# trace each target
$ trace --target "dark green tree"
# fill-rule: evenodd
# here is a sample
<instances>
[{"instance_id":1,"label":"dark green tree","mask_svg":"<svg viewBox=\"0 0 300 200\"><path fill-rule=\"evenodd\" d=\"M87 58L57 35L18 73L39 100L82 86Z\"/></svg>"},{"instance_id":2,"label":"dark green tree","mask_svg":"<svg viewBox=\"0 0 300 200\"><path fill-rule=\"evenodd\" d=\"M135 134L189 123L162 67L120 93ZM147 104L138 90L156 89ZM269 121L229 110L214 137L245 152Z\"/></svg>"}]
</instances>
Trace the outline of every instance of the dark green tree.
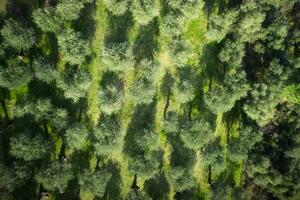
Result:
<instances>
[{"instance_id":1,"label":"dark green tree","mask_svg":"<svg viewBox=\"0 0 300 200\"><path fill-rule=\"evenodd\" d=\"M67 129L65 134L67 145L69 148L77 150L81 150L87 145L88 141L89 131L85 125L79 124L74 124Z\"/></svg>"},{"instance_id":2,"label":"dark green tree","mask_svg":"<svg viewBox=\"0 0 300 200\"><path fill-rule=\"evenodd\" d=\"M16 163L13 167L9 167L2 165L4 164L0 164L0 178L1 176L0 183L0 189L4 191L11 192L23 185L30 177L30 175L27 168L25 166L21 166L17 164Z\"/></svg>"},{"instance_id":3,"label":"dark green tree","mask_svg":"<svg viewBox=\"0 0 300 200\"><path fill-rule=\"evenodd\" d=\"M204 100L207 106L212 112L216 114L219 113L223 113L228 111L232 109L237 101L246 96L250 88L250 87L246 79L246 75L244 71L239 71L232 75L230 75L226 74L224 80L223 85L220 87L214 88L207 92L204 96Z\"/></svg>"},{"instance_id":4,"label":"dark green tree","mask_svg":"<svg viewBox=\"0 0 300 200\"><path fill-rule=\"evenodd\" d=\"M7 61L7 65L4 67L0 65L0 86L7 88L11 90L16 89L24 85L25 85L31 81L33 74L32 70L31 70L29 65L22 59L18 58L14 59L8 59Z\"/></svg>"},{"instance_id":5,"label":"dark green tree","mask_svg":"<svg viewBox=\"0 0 300 200\"><path fill-rule=\"evenodd\" d=\"M91 194L97 197L103 197L104 193L105 193L108 181L111 179L112 175L106 170L97 170L97 169L94 171L86 170L85 169L83 173L78 176L79 180L78 182L80 186L80 191Z\"/></svg>"},{"instance_id":6,"label":"dark green tree","mask_svg":"<svg viewBox=\"0 0 300 200\"><path fill-rule=\"evenodd\" d=\"M112 44L105 48L102 53L102 60L107 70L117 72L124 72L133 69L135 63L133 54L132 49L127 43L119 43L117 44Z\"/></svg>"},{"instance_id":7,"label":"dark green tree","mask_svg":"<svg viewBox=\"0 0 300 200\"><path fill-rule=\"evenodd\" d=\"M45 189L51 191L56 191L60 193L63 193L67 187L70 180L72 180L74 177L71 166L67 161L52 161L49 165L39 171L35 176L35 178L37 182L42 184Z\"/></svg>"},{"instance_id":8,"label":"dark green tree","mask_svg":"<svg viewBox=\"0 0 300 200\"><path fill-rule=\"evenodd\" d=\"M173 167L167 172L166 176L169 183L174 188L176 192L181 192L185 190L192 189L196 184L196 180L194 176L193 177L193 172L191 169L187 169L183 167Z\"/></svg>"},{"instance_id":9,"label":"dark green tree","mask_svg":"<svg viewBox=\"0 0 300 200\"><path fill-rule=\"evenodd\" d=\"M91 78L90 74L86 70L79 68L68 68L70 69L66 69L59 79L57 79L57 84L58 88L62 89L64 92L65 97L74 101L74 102L78 102L80 98L81 98L85 97L87 92L91 85Z\"/></svg>"},{"instance_id":10,"label":"dark green tree","mask_svg":"<svg viewBox=\"0 0 300 200\"><path fill-rule=\"evenodd\" d=\"M155 17L159 15L159 9L158 4L156 0L146 0L142 1L138 0L134 0L132 3L132 11L134 19L140 24L142 25L146 25Z\"/></svg>"},{"instance_id":11,"label":"dark green tree","mask_svg":"<svg viewBox=\"0 0 300 200\"><path fill-rule=\"evenodd\" d=\"M104 0L105 5L108 10L112 13L113 13L113 15L119 16L124 14L129 8L130 2L129 0Z\"/></svg>"},{"instance_id":12,"label":"dark green tree","mask_svg":"<svg viewBox=\"0 0 300 200\"><path fill-rule=\"evenodd\" d=\"M100 155L106 155L111 153L115 150L117 149L119 142L121 130L119 129L121 128L119 122L120 124L118 117L114 115L110 115L112 116L103 116L102 120L94 130L93 135L94 133L95 141L94 146L97 154Z\"/></svg>"},{"instance_id":13,"label":"dark green tree","mask_svg":"<svg viewBox=\"0 0 300 200\"><path fill-rule=\"evenodd\" d=\"M5 20L5 24L1 30L1 34L4 40L10 47L14 48L19 51L26 50L32 47L36 41L35 31L31 28L29 28L25 27L22 23L16 20L9 18L11 19Z\"/></svg>"},{"instance_id":14,"label":"dark green tree","mask_svg":"<svg viewBox=\"0 0 300 200\"><path fill-rule=\"evenodd\" d=\"M199 119L201 120L196 120L185 122L181 125L180 134L180 136L185 146L190 149L198 150L200 149L210 142L215 138L214 132L209 122L203 118Z\"/></svg>"},{"instance_id":15,"label":"dark green tree","mask_svg":"<svg viewBox=\"0 0 300 200\"><path fill-rule=\"evenodd\" d=\"M128 96L130 100L134 102L134 104L138 105L141 104L145 104L147 105L152 103L155 95L156 93L156 87L154 83L155 79L155 73L157 68L158 68L157 64L152 61L144 59L140 62L138 71L137 72L135 79L132 85L129 86L129 91Z\"/></svg>"},{"instance_id":16,"label":"dark green tree","mask_svg":"<svg viewBox=\"0 0 300 200\"><path fill-rule=\"evenodd\" d=\"M89 42L83 39L80 33L75 31L71 29L66 29L66 30L59 34L57 37L59 49L62 55L64 60L72 65L80 65L84 63L86 61L86 57L90 55L91 53Z\"/></svg>"},{"instance_id":17,"label":"dark green tree","mask_svg":"<svg viewBox=\"0 0 300 200\"><path fill-rule=\"evenodd\" d=\"M26 160L24 161L29 161L36 160L44 158L48 155L49 155L52 149L52 144L48 141L43 138L39 135L37 135L33 137L28 134L30 133L23 133L16 136L11 137L10 140L10 154L16 158Z\"/></svg>"},{"instance_id":18,"label":"dark green tree","mask_svg":"<svg viewBox=\"0 0 300 200\"><path fill-rule=\"evenodd\" d=\"M32 68L34 69L35 77L38 79L47 83L50 83L54 81L59 78L59 73L56 69L54 65L55 64L50 63L46 60L42 58L37 58L39 59L35 59L32 64Z\"/></svg>"}]
</instances>

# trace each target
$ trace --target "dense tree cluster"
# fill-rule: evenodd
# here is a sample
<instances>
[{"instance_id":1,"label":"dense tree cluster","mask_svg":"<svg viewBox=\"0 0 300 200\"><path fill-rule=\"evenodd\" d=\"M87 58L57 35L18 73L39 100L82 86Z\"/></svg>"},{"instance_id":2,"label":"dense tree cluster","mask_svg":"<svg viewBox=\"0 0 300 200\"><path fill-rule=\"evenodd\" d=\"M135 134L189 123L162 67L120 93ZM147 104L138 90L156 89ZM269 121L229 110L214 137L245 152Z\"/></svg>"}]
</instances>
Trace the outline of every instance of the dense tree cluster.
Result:
<instances>
[{"instance_id":1,"label":"dense tree cluster","mask_svg":"<svg viewBox=\"0 0 300 200\"><path fill-rule=\"evenodd\" d=\"M10 0L0 4L0 200L46 199L57 200L80 199L161 200L172 199L185 200L198 199L227 200L257 199L280 200L298 200L300 195L300 70L300 29L299 0L117 0Z\"/></svg>"}]
</instances>

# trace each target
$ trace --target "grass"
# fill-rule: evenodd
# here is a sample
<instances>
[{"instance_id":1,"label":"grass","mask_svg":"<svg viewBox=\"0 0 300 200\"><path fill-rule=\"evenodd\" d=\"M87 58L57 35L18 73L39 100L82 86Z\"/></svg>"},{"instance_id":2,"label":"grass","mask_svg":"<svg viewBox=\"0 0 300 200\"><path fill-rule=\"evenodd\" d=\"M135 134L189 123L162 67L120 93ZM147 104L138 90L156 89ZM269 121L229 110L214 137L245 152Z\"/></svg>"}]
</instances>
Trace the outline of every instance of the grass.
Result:
<instances>
[{"instance_id":1,"label":"grass","mask_svg":"<svg viewBox=\"0 0 300 200\"><path fill-rule=\"evenodd\" d=\"M106 17L105 8L103 0L99 0L101 1L96 1L96 14L94 18L95 26L95 33L93 39L92 37L92 41L93 57L91 64L90 63L89 68L91 75L91 86L89 90L88 97L88 115L90 118L93 125L96 125L99 119L100 115L100 111L98 95L99 89L99 83L100 83L104 67L104 66L100 58L101 53L104 46L104 44L106 33Z\"/></svg>"},{"instance_id":2,"label":"grass","mask_svg":"<svg viewBox=\"0 0 300 200\"><path fill-rule=\"evenodd\" d=\"M0 13L3 12L5 12L6 4L6 0L1 0L0 3Z\"/></svg>"}]
</instances>

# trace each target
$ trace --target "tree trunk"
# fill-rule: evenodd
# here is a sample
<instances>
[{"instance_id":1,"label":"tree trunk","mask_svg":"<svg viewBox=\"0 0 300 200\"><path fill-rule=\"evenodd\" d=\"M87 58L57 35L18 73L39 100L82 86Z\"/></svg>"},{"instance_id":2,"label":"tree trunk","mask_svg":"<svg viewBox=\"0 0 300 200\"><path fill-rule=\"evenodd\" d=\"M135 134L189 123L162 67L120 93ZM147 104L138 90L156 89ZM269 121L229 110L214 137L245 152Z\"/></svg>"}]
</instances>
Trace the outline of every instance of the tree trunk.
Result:
<instances>
[{"instance_id":1,"label":"tree trunk","mask_svg":"<svg viewBox=\"0 0 300 200\"><path fill-rule=\"evenodd\" d=\"M132 191L133 189L135 193L137 195L139 194L137 193L139 189L139 186L137 184L137 173L136 175L135 173L133 182L131 187Z\"/></svg>"},{"instance_id":2,"label":"tree trunk","mask_svg":"<svg viewBox=\"0 0 300 200\"><path fill-rule=\"evenodd\" d=\"M193 120L192 119L192 110L193 104L191 101L189 104L188 117L189 121Z\"/></svg>"},{"instance_id":3,"label":"tree trunk","mask_svg":"<svg viewBox=\"0 0 300 200\"><path fill-rule=\"evenodd\" d=\"M167 117L167 111L169 106L170 94L167 95L166 103L164 109L164 118L166 121Z\"/></svg>"},{"instance_id":4,"label":"tree trunk","mask_svg":"<svg viewBox=\"0 0 300 200\"><path fill-rule=\"evenodd\" d=\"M64 142L63 143L60 150L59 157L60 160L64 160L66 157L65 152L66 146Z\"/></svg>"},{"instance_id":5,"label":"tree trunk","mask_svg":"<svg viewBox=\"0 0 300 200\"><path fill-rule=\"evenodd\" d=\"M2 99L1 102L1 104L5 114L6 124L7 125L11 124L10 123L10 119L8 113L8 111L6 107L5 99Z\"/></svg>"},{"instance_id":6,"label":"tree trunk","mask_svg":"<svg viewBox=\"0 0 300 200\"><path fill-rule=\"evenodd\" d=\"M208 182L211 186L212 185L211 178L211 165L209 165L208 168Z\"/></svg>"}]
</instances>

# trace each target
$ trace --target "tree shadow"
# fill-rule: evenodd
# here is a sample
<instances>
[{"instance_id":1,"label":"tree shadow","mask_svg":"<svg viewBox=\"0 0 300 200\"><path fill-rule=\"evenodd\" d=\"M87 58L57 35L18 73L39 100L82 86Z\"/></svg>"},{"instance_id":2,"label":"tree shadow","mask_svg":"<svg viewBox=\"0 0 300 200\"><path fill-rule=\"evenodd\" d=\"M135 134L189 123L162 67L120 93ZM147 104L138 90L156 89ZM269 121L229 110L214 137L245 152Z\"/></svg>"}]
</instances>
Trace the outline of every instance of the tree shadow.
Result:
<instances>
[{"instance_id":1,"label":"tree shadow","mask_svg":"<svg viewBox=\"0 0 300 200\"><path fill-rule=\"evenodd\" d=\"M152 199L158 199L162 200L165 199L169 199L169 192L170 190L169 185L166 178L163 173L160 173L160 174L148 180L144 183L144 189Z\"/></svg>"},{"instance_id":2,"label":"tree shadow","mask_svg":"<svg viewBox=\"0 0 300 200\"><path fill-rule=\"evenodd\" d=\"M157 51L159 47L158 36L159 38L159 23L157 18L153 19L148 25L140 27L139 33L135 41L133 50L136 60L139 61L144 58L153 59L155 51Z\"/></svg>"},{"instance_id":3,"label":"tree shadow","mask_svg":"<svg viewBox=\"0 0 300 200\"><path fill-rule=\"evenodd\" d=\"M130 12L126 12L124 15L120 16L115 16L109 12L107 12L108 25L108 29L107 31L108 35L106 37L105 44L107 45L113 43L122 43L127 41L128 39L128 34L130 30L130 29L133 25L133 18Z\"/></svg>"},{"instance_id":4,"label":"tree shadow","mask_svg":"<svg viewBox=\"0 0 300 200\"><path fill-rule=\"evenodd\" d=\"M196 156L195 151L192 150L185 147L179 135L179 133L178 133L168 137L169 141L172 146L172 152L170 161L170 165L174 167L180 166L186 168L191 168L196 162Z\"/></svg>"},{"instance_id":5,"label":"tree shadow","mask_svg":"<svg viewBox=\"0 0 300 200\"><path fill-rule=\"evenodd\" d=\"M100 200L115 199L122 199L121 195L122 179L120 172L120 164L114 161L109 160L105 165L105 166L112 175L112 176L109 182L107 183L106 190L103 197L101 198L96 198L96 200Z\"/></svg>"},{"instance_id":6,"label":"tree shadow","mask_svg":"<svg viewBox=\"0 0 300 200\"><path fill-rule=\"evenodd\" d=\"M153 130L154 128L155 110L156 100L149 105L138 105L135 109L133 116L128 126L127 132L125 137L124 140L125 142L123 151L128 154L131 155L135 155L139 153L143 154L145 152L142 150L137 148L135 144L135 142L136 132L144 129Z\"/></svg>"}]
</instances>

